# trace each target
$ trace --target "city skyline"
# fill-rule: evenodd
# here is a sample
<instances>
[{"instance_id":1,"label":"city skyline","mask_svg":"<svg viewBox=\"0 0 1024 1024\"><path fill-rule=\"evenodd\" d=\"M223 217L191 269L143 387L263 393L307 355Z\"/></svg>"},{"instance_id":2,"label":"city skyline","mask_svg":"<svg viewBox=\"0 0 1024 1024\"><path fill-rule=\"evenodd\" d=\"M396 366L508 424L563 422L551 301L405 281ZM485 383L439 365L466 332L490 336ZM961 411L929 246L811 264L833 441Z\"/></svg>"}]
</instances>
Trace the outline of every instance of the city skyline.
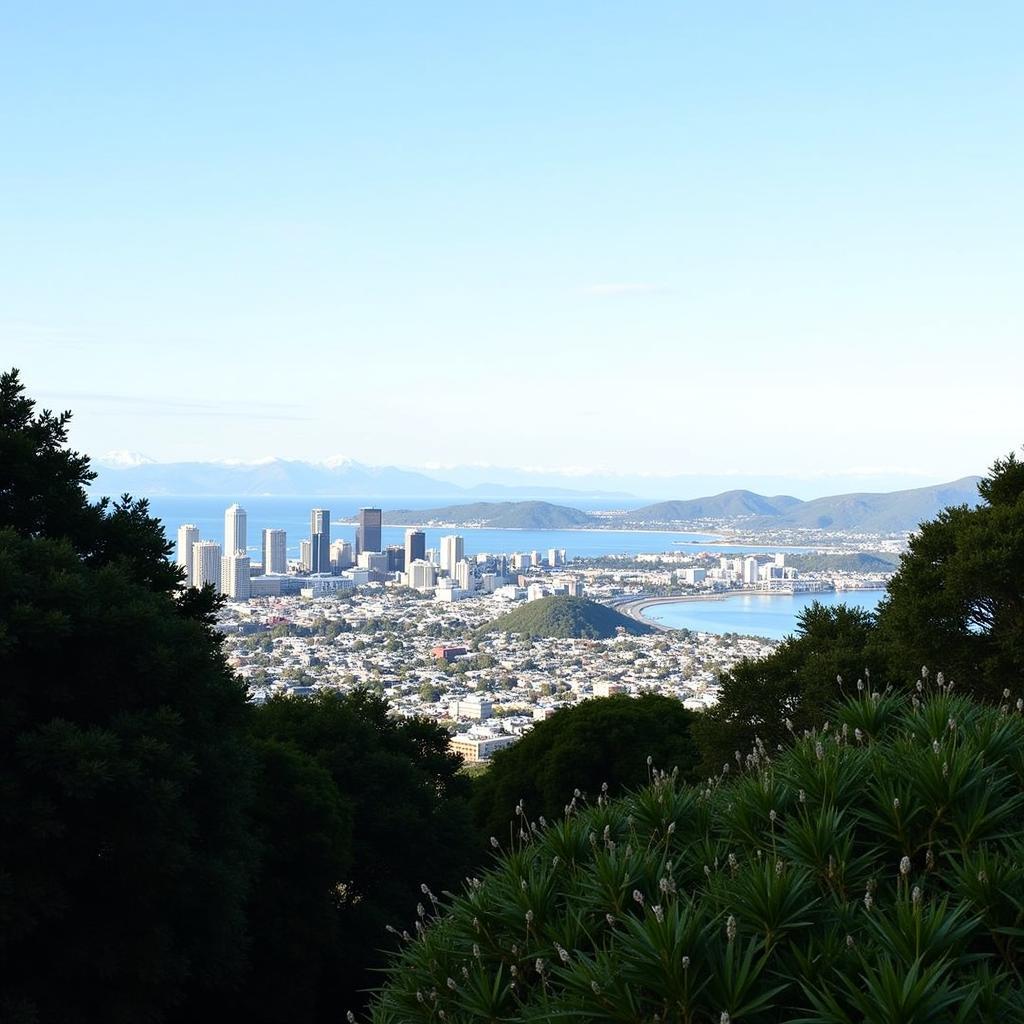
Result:
<instances>
[{"instance_id":1,"label":"city skyline","mask_svg":"<svg viewBox=\"0 0 1024 1024\"><path fill-rule=\"evenodd\" d=\"M8 155L0 172L0 220L7 243L0 257L0 350L45 405L75 409L71 443L94 456L131 447L159 460L355 455L369 464L595 467L618 472L848 474L860 467L903 468L939 481L979 471L1019 444L1021 173L1019 53L1024 8L1000 3L956 10L919 3L822 8L795 4L762 17L684 4L517 6L515 11L307 6L305 17L252 8L243 19L186 3L161 13L117 2L103 19L71 4L11 10L0 77Z\"/></svg>"}]
</instances>

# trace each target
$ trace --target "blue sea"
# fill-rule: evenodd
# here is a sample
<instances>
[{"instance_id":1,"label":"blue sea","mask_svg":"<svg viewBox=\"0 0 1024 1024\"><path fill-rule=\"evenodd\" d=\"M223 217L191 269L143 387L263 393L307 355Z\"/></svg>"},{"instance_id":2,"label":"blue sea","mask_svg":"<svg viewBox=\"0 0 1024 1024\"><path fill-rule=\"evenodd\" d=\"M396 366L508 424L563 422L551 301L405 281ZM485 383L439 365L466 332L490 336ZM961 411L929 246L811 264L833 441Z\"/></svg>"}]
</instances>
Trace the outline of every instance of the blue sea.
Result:
<instances>
[{"instance_id":1,"label":"blue sea","mask_svg":"<svg viewBox=\"0 0 1024 1024\"><path fill-rule=\"evenodd\" d=\"M779 640L794 632L798 613L815 601L827 606L842 604L874 611L884 594L882 590L785 595L781 594L744 594L718 599L686 601L649 607L643 614L646 619L665 626L720 634L731 633L766 637Z\"/></svg>"},{"instance_id":2,"label":"blue sea","mask_svg":"<svg viewBox=\"0 0 1024 1024\"><path fill-rule=\"evenodd\" d=\"M677 532L577 530L512 530L449 528L425 530L427 547L439 548L441 536L457 532L465 538L465 554L546 551L551 548L565 549L567 558L680 551L729 553L789 551L802 552L814 549L746 546L717 542L713 535ZM299 557L299 542L309 536L310 508L328 507L332 515L331 538L354 541L355 527L351 524L339 524L337 520L351 516L361 507L417 509L467 503L466 496L449 499L378 499L346 496L339 498L248 497L237 499L247 513L248 546L251 557L260 559L261 529L273 527L286 529L288 557ZM165 532L173 543L180 523L196 523L202 538L223 543L224 511L233 499L204 497L149 497L152 512L163 521ZM614 499L598 500L565 500L566 504L590 510L624 507ZM385 527L382 532L383 545L404 543L405 527Z\"/></svg>"}]
</instances>

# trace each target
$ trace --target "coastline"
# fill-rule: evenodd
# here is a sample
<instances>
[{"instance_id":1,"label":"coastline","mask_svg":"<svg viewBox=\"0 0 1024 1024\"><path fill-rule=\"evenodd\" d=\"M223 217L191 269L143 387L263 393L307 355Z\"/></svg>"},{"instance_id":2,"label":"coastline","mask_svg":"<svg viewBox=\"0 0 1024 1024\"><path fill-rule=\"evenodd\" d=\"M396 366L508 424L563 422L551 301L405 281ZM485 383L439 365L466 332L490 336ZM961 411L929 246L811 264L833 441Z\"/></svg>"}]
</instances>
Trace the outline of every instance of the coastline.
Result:
<instances>
[{"instance_id":1,"label":"coastline","mask_svg":"<svg viewBox=\"0 0 1024 1024\"><path fill-rule=\"evenodd\" d=\"M722 601L739 596L760 597L764 598L793 597L793 593L778 591L759 591L739 589L734 589L704 595L692 594L667 597L652 597L627 600L613 606L620 613L642 624L665 630L673 628L643 616L643 612L648 608L666 604L678 604L715 601ZM852 588L848 591L822 591L818 593L852 593L885 591L884 587ZM811 590L799 593L816 593Z\"/></svg>"}]
</instances>

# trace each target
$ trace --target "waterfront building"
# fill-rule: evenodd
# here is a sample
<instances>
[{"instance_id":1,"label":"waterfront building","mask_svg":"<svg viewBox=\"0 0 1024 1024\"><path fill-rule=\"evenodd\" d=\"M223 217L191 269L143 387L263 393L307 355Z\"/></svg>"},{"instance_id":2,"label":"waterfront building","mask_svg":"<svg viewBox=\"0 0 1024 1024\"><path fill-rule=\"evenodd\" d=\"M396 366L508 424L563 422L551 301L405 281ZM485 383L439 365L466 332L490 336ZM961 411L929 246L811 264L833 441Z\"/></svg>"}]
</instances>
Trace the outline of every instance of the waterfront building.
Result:
<instances>
[{"instance_id":1,"label":"waterfront building","mask_svg":"<svg viewBox=\"0 0 1024 1024\"><path fill-rule=\"evenodd\" d=\"M177 532L177 549L176 564L185 570L186 585L191 585L192 575L192 556L193 546L200 540L199 527L195 524L181 524Z\"/></svg>"},{"instance_id":2,"label":"waterfront building","mask_svg":"<svg viewBox=\"0 0 1024 1024\"><path fill-rule=\"evenodd\" d=\"M220 565L222 554L222 546L212 540L200 541L193 544L192 555L192 586L200 588L208 584L220 589Z\"/></svg>"},{"instance_id":3,"label":"waterfront building","mask_svg":"<svg viewBox=\"0 0 1024 1024\"><path fill-rule=\"evenodd\" d=\"M330 510L322 508L313 508L310 517L311 556L310 571L317 573L330 572Z\"/></svg>"},{"instance_id":4,"label":"waterfront building","mask_svg":"<svg viewBox=\"0 0 1024 1024\"><path fill-rule=\"evenodd\" d=\"M263 573L284 573L287 569L286 531L282 529L268 529L263 530L262 534L263 542Z\"/></svg>"},{"instance_id":5,"label":"waterfront building","mask_svg":"<svg viewBox=\"0 0 1024 1024\"><path fill-rule=\"evenodd\" d=\"M233 554L237 552L245 554L247 550L247 513L241 506L236 503L230 506L225 512L224 541L223 551L227 554Z\"/></svg>"},{"instance_id":6,"label":"waterfront building","mask_svg":"<svg viewBox=\"0 0 1024 1024\"><path fill-rule=\"evenodd\" d=\"M381 537L382 521L382 512L380 508L364 508L359 510L357 520L355 554L357 558L363 551L380 552L382 545Z\"/></svg>"},{"instance_id":7,"label":"waterfront building","mask_svg":"<svg viewBox=\"0 0 1024 1024\"><path fill-rule=\"evenodd\" d=\"M742 565L742 578L745 585L758 582L758 564L757 559L751 556L743 560Z\"/></svg>"}]
</instances>

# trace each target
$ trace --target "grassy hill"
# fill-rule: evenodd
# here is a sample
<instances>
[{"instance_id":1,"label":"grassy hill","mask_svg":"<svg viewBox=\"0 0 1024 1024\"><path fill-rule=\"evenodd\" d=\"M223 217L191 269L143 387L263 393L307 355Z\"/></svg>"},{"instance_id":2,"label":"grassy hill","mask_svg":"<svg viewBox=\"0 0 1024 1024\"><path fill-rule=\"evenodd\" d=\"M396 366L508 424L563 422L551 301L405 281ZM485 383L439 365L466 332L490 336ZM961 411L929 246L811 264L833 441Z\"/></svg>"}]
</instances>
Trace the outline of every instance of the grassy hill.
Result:
<instances>
[{"instance_id":1,"label":"grassy hill","mask_svg":"<svg viewBox=\"0 0 1024 1024\"><path fill-rule=\"evenodd\" d=\"M478 526L499 529L566 529L593 526L594 522L587 513L577 509L541 501L520 501L516 502L480 502L421 510L391 510L383 512L383 520L386 525L407 526L437 523Z\"/></svg>"},{"instance_id":2,"label":"grassy hill","mask_svg":"<svg viewBox=\"0 0 1024 1024\"><path fill-rule=\"evenodd\" d=\"M586 638L597 639L613 637L620 626L633 635L649 634L651 628L601 604L582 598L558 595L530 602L485 625L479 630L480 634L500 631L549 638Z\"/></svg>"}]
</instances>

